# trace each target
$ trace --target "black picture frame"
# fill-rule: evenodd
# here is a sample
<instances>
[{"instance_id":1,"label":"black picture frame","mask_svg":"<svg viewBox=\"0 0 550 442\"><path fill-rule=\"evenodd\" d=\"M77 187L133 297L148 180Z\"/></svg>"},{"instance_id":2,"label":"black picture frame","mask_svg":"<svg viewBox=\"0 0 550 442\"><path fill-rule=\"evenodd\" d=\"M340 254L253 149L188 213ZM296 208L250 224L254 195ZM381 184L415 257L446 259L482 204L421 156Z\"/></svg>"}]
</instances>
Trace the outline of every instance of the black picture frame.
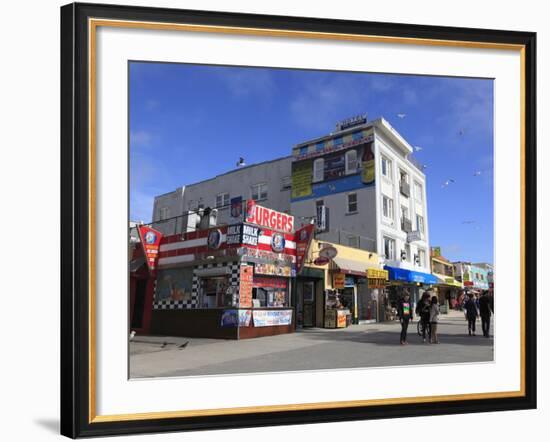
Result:
<instances>
[{"instance_id":1,"label":"black picture frame","mask_svg":"<svg viewBox=\"0 0 550 442\"><path fill-rule=\"evenodd\" d=\"M537 373L536 368L536 243L536 33L525 32L338 20L140 7L75 3L61 7L61 434L72 438L110 435L278 425L462 413L536 408ZM134 420L96 421L91 418L89 333L90 329L90 255L93 249L88 236L90 221L89 153L87 147L91 135L89 126L89 76L89 31L88 22L90 18L239 27L244 28L288 30L321 33L348 34L489 44L521 45L524 58L524 225L523 284L525 293L524 326L524 394L516 397L501 397L448 401L409 403L285 411L257 412L211 416L154 418Z\"/></svg>"}]
</instances>

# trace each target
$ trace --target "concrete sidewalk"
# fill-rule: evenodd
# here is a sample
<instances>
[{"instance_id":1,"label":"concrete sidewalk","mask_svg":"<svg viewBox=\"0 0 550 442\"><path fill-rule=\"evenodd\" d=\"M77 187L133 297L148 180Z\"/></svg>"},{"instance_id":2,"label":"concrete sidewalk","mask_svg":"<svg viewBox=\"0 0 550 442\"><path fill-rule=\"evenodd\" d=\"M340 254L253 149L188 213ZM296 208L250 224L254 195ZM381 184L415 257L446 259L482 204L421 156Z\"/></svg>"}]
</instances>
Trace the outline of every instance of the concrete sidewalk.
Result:
<instances>
[{"instance_id":1,"label":"concrete sidewalk","mask_svg":"<svg viewBox=\"0 0 550 442\"><path fill-rule=\"evenodd\" d=\"M443 316L439 326L439 337L441 344L424 344L416 332L416 320L409 327L409 346L399 346L400 323L396 322L354 325L344 329L303 329L290 334L243 340L228 340L170 337L136 336L130 343L130 372L132 378L175 376L189 376L307 370L448 363L493 361L493 338L484 338L481 334L481 323L477 322L479 336L468 336L467 325L462 312L453 311Z\"/></svg>"}]
</instances>

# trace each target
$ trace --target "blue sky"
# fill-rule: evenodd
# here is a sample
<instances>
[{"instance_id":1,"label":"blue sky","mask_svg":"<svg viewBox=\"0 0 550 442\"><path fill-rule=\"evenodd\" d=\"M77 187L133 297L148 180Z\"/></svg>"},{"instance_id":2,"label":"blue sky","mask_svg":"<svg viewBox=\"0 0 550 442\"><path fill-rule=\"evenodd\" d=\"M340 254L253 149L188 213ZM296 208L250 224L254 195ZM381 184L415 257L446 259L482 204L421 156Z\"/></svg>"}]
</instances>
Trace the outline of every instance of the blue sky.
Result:
<instances>
[{"instance_id":1,"label":"blue sky","mask_svg":"<svg viewBox=\"0 0 550 442\"><path fill-rule=\"evenodd\" d=\"M233 169L240 155L250 164L290 154L292 145L333 131L336 121L367 112L370 120L382 116L392 124L411 145L422 147L414 155L426 168L430 245L442 247L442 254L450 259L493 262L493 80L423 76L207 66L131 62L130 67L130 220L151 221L154 196L171 191L182 185L195 182ZM450 178L455 182L443 186Z\"/></svg>"}]
</instances>

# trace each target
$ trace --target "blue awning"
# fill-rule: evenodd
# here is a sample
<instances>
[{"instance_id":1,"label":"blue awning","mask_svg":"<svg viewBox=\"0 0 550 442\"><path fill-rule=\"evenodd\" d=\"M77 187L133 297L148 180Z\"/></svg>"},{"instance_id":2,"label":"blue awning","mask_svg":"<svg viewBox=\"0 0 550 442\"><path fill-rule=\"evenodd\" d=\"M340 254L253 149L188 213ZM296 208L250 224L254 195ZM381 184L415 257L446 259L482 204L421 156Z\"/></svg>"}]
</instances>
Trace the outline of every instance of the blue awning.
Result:
<instances>
[{"instance_id":1,"label":"blue awning","mask_svg":"<svg viewBox=\"0 0 550 442\"><path fill-rule=\"evenodd\" d=\"M437 279L434 275L415 271L387 266L383 268L388 271L390 280L401 281L405 282L429 284L437 284Z\"/></svg>"}]
</instances>

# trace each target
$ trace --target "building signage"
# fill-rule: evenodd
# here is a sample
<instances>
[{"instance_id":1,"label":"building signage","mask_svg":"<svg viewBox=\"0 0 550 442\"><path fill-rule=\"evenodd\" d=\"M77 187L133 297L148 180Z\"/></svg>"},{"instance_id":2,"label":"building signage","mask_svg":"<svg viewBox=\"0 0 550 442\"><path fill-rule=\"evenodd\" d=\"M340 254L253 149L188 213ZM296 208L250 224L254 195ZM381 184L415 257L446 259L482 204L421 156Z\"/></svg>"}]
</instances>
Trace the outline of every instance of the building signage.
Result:
<instances>
[{"instance_id":1,"label":"building signage","mask_svg":"<svg viewBox=\"0 0 550 442\"><path fill-rule=\"evenodd\" d=\"M298 275L303 266L313 235L314 225L308 224L297 231L295 236L296 242L296 272Z\"/></svg>"},{"instance_id":2,"label":"building signage","mask_svg":"<svg viewBox=\"0 0 550 442\"><path fill-rule=\"evenodd\" d=\"M236 224L234 225L228 226L226 240L226 244L244 244L253 246L257 246L258 244L259 229L258 227L245 224Z\"/></svg>"},{"instance_id":3,"label":"building signage","mask_svg":"<svg viewBox=\"0 0 550 442\"><path fill-rule=\"evenodd\" d=\"M237 327L238 325L238 311L236 310L227 310L222 313L221 320L221 327Z\"/></svg>"},{"instance_id":4,"label":"building signage","mask_svg":"<svg viewBox=\"0 0 550 442\"><path fill-rule=\"evenodd\" d=\"M329 263L330 261L331 260L327 257L317 257L313 262L314 265L319 266L323 266Z\"/></svg>"},{"instance_id":5,"label":"building signage","mask_svg":"<svg viewBox=\"0 0 550 442\"><path fill-rule=\"evenodd\" d=\"M242 327L248 327L250 324L252 316L252 311L250 310L244 310L240 309L239 311L238 309L238 316L239 326Z\"/></svg>"},{"instance_id":6,"label":"building signage","mask_svg":"<svg viewBox=\"0 0 550 442\"><path fill-rule=\"evenodd\" d=\"M441 247L432 247L432 256L436 257L440 257L441 255Z\"/></svg>"},{"instance_id":7,"label":"building signage","mask_svg":"<svg viewBox=\"0 0 550 442\"><path fill-rule=\"evenodd\" d=\"M388 280L388 272L389 271L380 269L368 268L367 271L367 277L370 279L381 279Z\"/></svg>"},{"instance_id":8,"label":"building signage","mask_svg":"<svg viewBox=\"0 0 550 442\"><path fill-rule=\"evenodd\" d=\"M294 229L294 217L291 215L273 210L256 204L254 200L248 200L247 203L246 218L246 222L282 232L293 233Z\"/></svg>"},{"instance_id":9,"label":"building signage","mask_svg":"<svg viewBox=\"0 0 550 442\"><path fill-rule=\"evenodd\" d=\"M150 272L155 272L158 260L160 243L162 238L162 233L150 227L141 225L137 227L141 243L148 267Z\"/></svg>"},{"instance_id":10,"label":"building signage","mask_svg":"<svg viewBox=\"0 0 550 442\"><path fill-rule=\"evenodd\" d=\"M333 285L334 289L343 289L345 286L345 274L343 273L333 273Z\"/></svg>"},{"instance_id":11,"label":"building signage","mask_svg":"<svg viewBox=\"0 0 550 442\"><path fill-rule=\"evenodd\" d=\"M239 307L252 307L252 296L253 270L253 266L244 264L241 264L240 269Z\"/></svg>"},{"instance_id":12,"label":"building signage","mask_svg":"<svg viewBox=\"0 0 550 442\"><path fill-rule=\"evenodd\" d=\"M292 310L253 310L253 322L255 327L273 326L290 325L292 322Z\"/></svg>"},{"instance_id":13,"label":"building signage","mask_svg":"<svg viewBox=\"0 0 550 442\"><path fill-rule=\"evenodd\" d=\"M313 171L313 161L304 161L292 164L292 183L291 198L298 198L305 197L311 195L312 191Z\"/></svg>"},{"instance_id":14,"label":"building signage","mask_svg":"<svg viewBox=\"0 0 550 442\"><path fill-rule=\"evenodd\" d=\"M259 276L254 276L253 281L253 287L267 287L272 288L287 289L287 280L282 278L267 277Z\"/></svg>"},{"instance_id":15,"label":"building signage","mask_svg":"<svg viewBox=\"0 0 550 442\"><path fill-rule=\"evenodd\" d=\"M285 240L284 235L283 235L279 233L275 233L272 235L271 242L271 247L273 251L277 253L281 253L284 251L285 247Z\"/></svg>"},{"instance_id":16,"label":"building signage","mask_svg":"<svg viewBox=\"0 0 550 442\"><path fill-rule=\"evenodd\" d=\"M364 138L357 139L346 142L341 144L323 148L322 150L317 150L299 155L296 156L293 161L299 161L311 158L322 156L328 153L335 152L347 149L361 144L370 142L374 140L374 135L370 134ZM293 171L295 170L293 166Z\"/></svg>"},{"instance_id":17,"label":"building signage","mask_svg":"<svg viewBox=\"0 0 550 442\"><path fill-rule=\"evenodd\" d=\"M220 247L222 240L222 234L220 230L218 229L214 229L209 231L207 239L208 248L213 249L217 249Z\"/></svg>"},{"instance_id":18,"label":"building signage","mask_svg":"<svg viewBox=\"0 0 550 442\"><path fill-rule=\"evenodd\" d=\"M407 242L412 242L421 240L421 232L417 230L417 231L408 232L407 235Z\"/></svg>"},{"instance_id":19,"label":"building signage","mask_svg":"<svg viewBox=\"0 0 550 442\"><path fill-rule=\"evenodd\" d=\"M375 163L374 154L372 150L373 143L371 142L365 145L361 162L362 169L361 176L363 184L367 185L373 183L375 179Z\"/></svg>"},{"instance_id":20,"label":"building signage","mask_svg":"<svg viewBox=\"0 0 550 442\"><path fill-rule=\"evenodd\" d=\"M257 274L278 276L291 277L291 267L268 263L267 264L261 263L255 263L255 273Z\"/></svg>"},{"instance_id":21,"label":"building signage","mask_svg":"<svg viewBox=\"0 0 550 442\"><path fill-rule=\"evenodd\" d=\"M363 115L359 115L349 118L348 118L337 123L336 128L337 131L339 131L352 127L364 124L367 122L367 114L361 114Z\"/></svg>"},{"instance_id":22,"label":"building signage","mask_svg":"<svg viewBox=\"0 0 550 442\"><path fill-rule=\"evenodd\" d=\"M281 253L278 254L271 251L259 250L261 249L246 247L239 248L237 253L241 256L243 261L262 262L267 262L271 263L278 262L290 265L296 262L296 258L294 255L290 255Z\"/></svg>"},{"instance_id":23,"label":"building signage","mask_svg":"<svg viewBox=\"0 0 550 442\"><path fill-rule=\"evenodd\" d=\"M329 230L329 209L325 205L321 205L316 207L316 223L315 225L317 233L325 232Z\"/></svg>"}]
</instances>

